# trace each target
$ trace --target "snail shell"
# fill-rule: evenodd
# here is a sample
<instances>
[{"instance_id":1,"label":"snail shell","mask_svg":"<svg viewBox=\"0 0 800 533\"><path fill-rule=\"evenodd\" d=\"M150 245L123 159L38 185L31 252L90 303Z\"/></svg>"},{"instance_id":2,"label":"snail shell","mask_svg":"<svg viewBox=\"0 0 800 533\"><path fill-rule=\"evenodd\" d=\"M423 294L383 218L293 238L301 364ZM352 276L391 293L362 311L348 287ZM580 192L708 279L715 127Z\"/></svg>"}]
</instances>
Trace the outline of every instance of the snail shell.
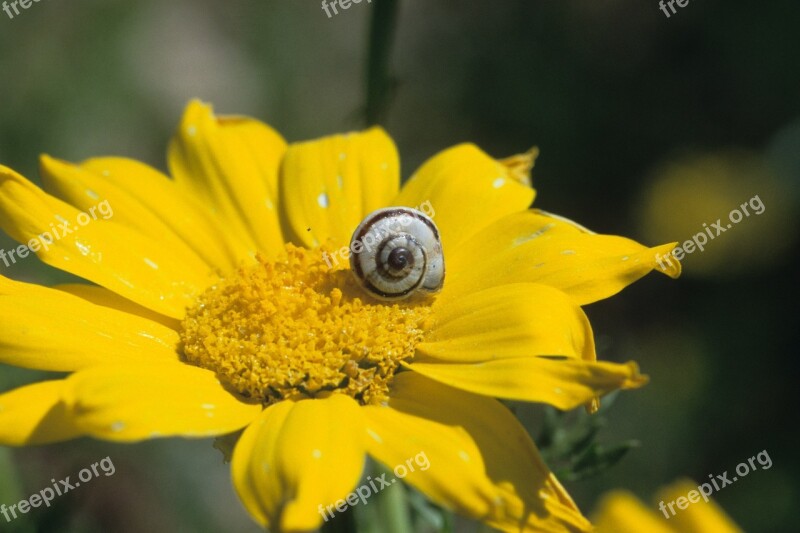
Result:
<instances>
[{"instance_id":1,"label":"snail shell","mask_svg":"<svg viewBox=\"0 0 800 533\"><path fill-rule=\"evenodd\" d=\"M372 212L362 221L353 234L350 245L350 259L351 269L360 285L375 296L385 300L397 300L406 298L420 291L431 293L438 292L444 283L445 269L442 247L437 227L431 219L418 210L404 207L389 207Z\"/></svg>"}]
</instances>

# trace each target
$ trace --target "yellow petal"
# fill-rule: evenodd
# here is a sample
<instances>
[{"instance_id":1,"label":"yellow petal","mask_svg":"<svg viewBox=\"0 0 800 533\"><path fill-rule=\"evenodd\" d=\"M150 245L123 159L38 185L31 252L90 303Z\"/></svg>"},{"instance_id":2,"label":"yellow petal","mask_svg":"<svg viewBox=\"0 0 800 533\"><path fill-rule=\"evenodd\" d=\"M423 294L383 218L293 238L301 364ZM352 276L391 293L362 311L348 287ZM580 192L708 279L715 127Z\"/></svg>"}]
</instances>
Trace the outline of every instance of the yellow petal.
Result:
<instances>
[{"instance_id":1,"label":"yellow petal","mask_svg":"<svg viewBox=\"0 0 800 533\"><path fill-rule=\"evenodd\" d=\"M433 219L440 231L446 257L468 237L503 216L529 208L535 196L535 190L517 181L519 172L493 159L472 144L461 144L444 151L429 160L410 178L392 204L413 207L429 202L432 207ZM479 250L472 251L483 257L483 252ZM448 263L448 273L452 269Z\"/></svg>"},{"instance_id":2,"label":"yellow petal","mask_svg":"<svg viewBox=\"0 0 800 533\"><path fill-rule=\"evenodd\" d=\"M315 529L330 518L325 508L346 497L356 485L362 472L365 456L365 439L363 413L357 403L347 396L336 394L324 400L284 401L269 407L244 432L234 451L232 466L233 482L245 506L256 521L274 531L305 531Z\"/></svg>"},{"instance_id":3,"label":"yellow petal","mask_svg":"<svg viewBox=\"0 0 800 533\"><path fill-rule=\"evenodd\" d=\"M95 305L70 294L33 284L18 282L0 276L0 322L2 329L0 340L0 363L41 370L68 371L114 362L177 361L179 338L177 332L158 323L129 313Z\"/></svg>"},{"instance_id":4,"label":"yellow petal","mask_svg":"<svg viewBox=\"0 0 800 533\"><path fill-rule=\"evenodd\" d=\"M660 518L633 495L625 491L614 491L604 496L599 505L593 520L595 524L597 533L674 533L676 530L668 526L664 519ZM716 533L716 530L710 529L706 531Z\"/></svg>"},{"instance_id":5,"label":"yellow petal","mask_svg":"<svg viewBox=\"0 0 800 533\"><path fill-rule=\"evenodd\" d=\"M668 521L674 528L682 533L704 533L708 532L721 533L738 533L742 531L713 500L705 501L700 493L699 484L687 479L682 479L672 484L660 491L656 498L658 506L662 500L667 511L660 511L669 515L668 519L664 516L664 521ZM711 492L711 483L707 483L706 493ZM681 503L685 510L678 507L678 498L682 498ZM691 491L697 493L692 495L693 502L687 498ZM674 517L668 505L675 502L672 508L675 512Z\"/></svg>"},{"instance_id":6,"label":"yellow petal","mask_svg":"<svg viewBox=\"0 0 800 533\"><path fill-rule=\"evenodd\" d=\"M52 380L25 386L0 395L0 445L11 446L23 446L45 444L67 440L80 436L81 432L71 423L70 415L61 401L61 393L63 386L63 380Z\"/></svg>"},{"instance_id":7,"label":"yellow petal","mask_svg":"<svg viewBox=\"0 0 800 533\"><path fill-rule=\"evenodd\" d=\"M424 363L406 364L408 368L447 385L486 396L515 400L547 403L563 410L568 410L583 404L591 404L594 399L617 389L639 388L648 382L647 377L640 374L638 367L633 361L623 364L604 362L590 362L573 359L554 359L539 357L517 357L470 364Z\"/></svg>"},{"instance_id":8,"label":"yellow petal","mask_svg":"<svg viewBox=\"0 0 800 533\"><path fill-rule=\"evenodd\" d=\"M174 233L210 264L219 268L224 273L234 269L242 260L250 258L250 253L245 244L236 239L225 227L222 220L165 175L149 166L134 160L115 157L102 157L86 160L80 164L81 168L100 176L123 192L134 198L167 226Z\"/></svg>"},{"instance_id":9,"label":"yellow petal","mask_svg":"<svg viewBox=\"0 0 800 533\"><path fill-rule=\"evenodd\" d=\"M108 220L91 220L82 225L83 213L71 206L47 194L11 169L0 166L0 227L18 242L32 244L38 257L47 264L97 283L150 309L174 318L182 318L186 307L194 303L194 297L214 281L210 271L196 269L205 267L183 263L167 249L137 232Z\"/></svg>"},{"instance_id":10,"label":"yellow petal","mask_svg":"<svg viewBox=\"0 0 800 533\"><path fill-rule=\"evenodd\" d=\"M410 367L446 383L484 394L499 388L493 396L531 401L543 401L557 405L570 405L590 389L585 388L603 385L601 394L620 386L619 372L637 382L631 374L631 368L617 365L593 367L577 363L566 366L555 366L548 360L531 359L532 356L561 356L581 359L589 364L596 361L595 347L590 323L582 309L563 292L543 285L517 283L497 286L471 294L466 299L458 290L446 289L434 304L434 322L424 341L417 346L415 364ZM550 385L562 372L584 379L583 385L563 396L563 387ZM515 388L506 388L509 379L526 380L541 369L557 373L548 380L520 381ZM599 409L599 397L594 397L586 404L591 413ZM484 375L488 381L479 385L473 382ZM451 368L439 363L466 363ZM520 373L516 376L506 376L505 372ZM419 363L435 363L425 366Z\"/></svg>"},{"instance_id":11,"label":"yellow petal","mask_svg":"<svg viewBox=\"0 0 800 533\"><path fill-rule=\"evenodd\" d=\"M158 241L161 245L170 250L173 256L193 270L210 270L211 265L207 263L142 203L101 176L87 171L76 165L44 155L40 159L40 173L45 191L84 212L92 214L99 219L105 220L113 218L113 222L135 230L145 236Z\"/></svg>"},{"instance_id":12,"label":"yellow petal","mask_svg":"<svg viewBox=\"0 0 800 533\"><path fill-rule=\"evenodd\" d=\"M278 133L259 121L244 117L216 117L210 105L194 100L188 104L178 130L169 146L168 157L170 170L178 185L203 201L225 221L226 229L233 233L252 250L259 249L267 253L284 249L277 205L277 177L280 163L287 145Z\"/></svg>"},{"instance_id":13,"label":"yellow petal","mask_svg":"<svg viewBox=\"0 0 800 533\"><path fill-rule=\"evenodd\" d=\"M389 406L368 406L363 409L367 419L368 453L397 473L396 465L405 465L409 471L403 480L417 488L433 501L445 507L505 531L588 531L590 527L568 498L563 497L561 489L543 462L528 435L511 413L497 401L450 388L413 373L402 373L395 377Z\"/></svg>"},{"instance_id":14,"label":"yellow petal","mask_svg":"<svg viewBox=\"0 0 800 533\"><path fill-rule=\"evenodd\" d=\"M175 332L179 331L181 325L180 321L165 316L150 310L100 286L84 284L62 284L52 288L78 297L93 304L121 311L129 315L134 315L158 323ZM175 339L170 333L168 339Z\"/></svg>"},{"instance_id":15,"label":"yellow petal","mask_svg":"<svg viewBox=\"0 0 800 533\"><path fill-rule=\"evenodd\" d=\"M399 188L399 159L393 140L381 129L376 127L362 132L331 136L311 141L296 143L289 146L281 170L281 200L289 231L293 239L311 248L330 241L337 248L348 244L353 232L367 213L388 205Z\"/></svg>"},{"instance_id":16,"label":"yellow petal","mask_svg":"<svg viewBox=\"0 0 800 533\"><path fill-rule=\"evenodd\" d=\"M501 358L541 355L555 355L582 358L588 361L596 360L592 330L583 310L561 291L542 285L519 283L493 287L464 297L452 291L445 292L433 305L433 324L422 343L417 346L418 362L431 360L462 363L489 361Z\"/></svg>"},{"instance_id":17,"label":"yellow petal","mask_svg":"<svg viewBox=\"0 0 800 533\"><path fill-rule=\"evenodd\" d=\"M538 147L533 147L524 153L511 156L498 161L508 168L510 177L522 184L530 187L532 185L531 172L539 153Z\"/></svg>"},{"instance_id":18,"label":"yellow petal","mask_svg":"<svg viewBox=\"0 0 800 533\"><path fill-rule=\"evenodd\" d=\"M78 371L66 379L64 389L64 401L73 414L75 425L90 436L113 441L130 442L151 438L176 436L200 438L227 434L242 428L258 417L262 406L245 403L224 389L213 372L181 363L158 364L154 363L142 363L134 365L106 365Z\"/></svg>"},{"instance_id":19,"label":"yellow petal","mask_svg":"<svg viewBox=\"0 0 800 533\"><path fill-rule=\"evenodd\" d=\"M526 211L503 218L467 240L462 246L446 250L448 273L445 290L455 293L468 293L490 286L519 282L533 282L548 285L566 293L581 306L612 296L654 269L659 270L673 278L680 274L680 263L673 258L664 259L677 243L648 248L626 238L609 235L599 235L587 232L567 221L535 211Z\"/></svg>"}]
</instances>

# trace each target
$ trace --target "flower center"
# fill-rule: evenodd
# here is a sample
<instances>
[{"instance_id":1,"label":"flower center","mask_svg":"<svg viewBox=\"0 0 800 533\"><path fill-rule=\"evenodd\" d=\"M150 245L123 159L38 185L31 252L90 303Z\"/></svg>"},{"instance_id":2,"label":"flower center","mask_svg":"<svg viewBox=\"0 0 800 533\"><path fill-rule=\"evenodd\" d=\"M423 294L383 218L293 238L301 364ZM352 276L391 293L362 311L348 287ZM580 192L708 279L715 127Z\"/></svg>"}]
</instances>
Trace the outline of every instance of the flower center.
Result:
<instances>
[{"instance_id":1,"label":"flower center","mask_svg":"<svg viewBox=\"0 0 800 533\"><path fill-rule=\"evenodd\" d=\"M269 261L258 255L256 265L240 268L236 274L217 283L205 292L183 320L181 336L185 358L189 363L214 371L223 382L245 396L269 404L281 400L320 397L335 391L347 394L365 404L375 404L386 400L390 383L401 362L412 358L417 344L421 341L431 311L426 301L389 305L371 299L354 281L349 270L331 270L323 261L322 250L308 250L288 244L286 256L277 261Z\"/></svg>"}]
</instances>

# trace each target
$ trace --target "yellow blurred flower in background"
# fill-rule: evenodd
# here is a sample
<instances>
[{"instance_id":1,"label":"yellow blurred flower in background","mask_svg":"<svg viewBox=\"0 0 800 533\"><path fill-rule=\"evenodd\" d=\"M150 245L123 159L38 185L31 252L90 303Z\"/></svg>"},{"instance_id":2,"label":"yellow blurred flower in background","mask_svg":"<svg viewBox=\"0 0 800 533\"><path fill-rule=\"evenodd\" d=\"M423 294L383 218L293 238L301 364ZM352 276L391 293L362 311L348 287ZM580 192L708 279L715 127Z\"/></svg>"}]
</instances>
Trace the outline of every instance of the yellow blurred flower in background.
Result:
<instances>
[{"instance_id":1,"label":"yellow blurred flower in background","mask_svg":"<svg viewBox=\"0 0 800 533\"><path fill-rule=\"evenodd\" d=\"M791 247L797 236L797 207L793 189L759 154L747 151L727 150L714 153L688 155L675 158L664 163L655 170L639 202L639 223L645 237L649 239L684 242L691 240L694 235L706 233L708 240L703 249L696 249L685 255L685 273L691 277L730 277L757 270L778 261ZM732 221L729 216L734 209L742 212L741 221L735 213ZM748 202L758 196L752 203L758 205L760 213L754 211ZM743 203L748 203L748 215L743 212ZM720 229L712 227L719 219Z\"/></svg>"},{"instance_id":2,"label":"yellow blurred flower in background","mask_svg":"<svg viewBox=\"0 0 800 533\"><path fill-rule=\"evenodd\" d=\"M644 504L632 494L626 491L613 491L603 496L593 517L597 533L740 533L742 532L713 500L693 502L682 510L677 510L676 514L667 518L658 511L656 506L652 509ZM687 479L676 482L664 488L656 497L655 502L664 501L673 501L697 488L697 484Z\"/></svg>"}]
</instances>

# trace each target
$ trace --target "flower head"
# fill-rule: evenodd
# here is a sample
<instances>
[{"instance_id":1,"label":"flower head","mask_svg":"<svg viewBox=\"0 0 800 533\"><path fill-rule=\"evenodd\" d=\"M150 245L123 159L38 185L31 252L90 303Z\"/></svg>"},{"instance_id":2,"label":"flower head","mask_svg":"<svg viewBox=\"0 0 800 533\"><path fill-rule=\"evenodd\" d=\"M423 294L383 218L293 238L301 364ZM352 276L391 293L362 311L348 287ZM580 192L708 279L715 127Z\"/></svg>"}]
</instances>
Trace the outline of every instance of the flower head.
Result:
<instances>
[{"instance_id":1,"label":"flower head","mask_svg":"<svg viewBox=\"0 0 800 533\"><path fill-rule=\"evenodd\" d=\"M626 491L614 491L605 495L599 505L596 513L595 522L598 533L633 533L644 531L655 533L690 533L695 532L738 533L742 532L716 503L698 492L698 485L690 480L682 479L664 488L656 499L660 501L661 510L657 511L648 508L632 494ZM676 510L674 503L679 498L684 500ZM697 496L689 501L685 495L693 493ZM673 503L669 508L664 505L664 501ZM652 509L659 509L658 505Z\"/></svg>"},{"instance_id":2,"label":"flower head","mask_svg":"<svg viewBox=\"0 0 800 533\"><path fill-rule=\"evenodd\" d=\"M560 409L597 405L598 397L615 389L640 387L646 381L635 365L597 362L591 328L581 306L611 296L655 268L677 277L680 264L658 265L655 257L668 253L674 245L648 248L622 237L595 234L568 220L529 207L535 195L529 179L535 151L498 161L471 144L458 145L431 158L401 187L398 154L390 138L379 128L289 145L267 125L244 117L215 117L209 105L190 102L167 154L172 179L145 164L109 156L72 164L43 155L40 165L44 191L10 169L0 166L0 227L50 265L92 282L49 288L0 277L1 363L71 373L65 378L32 384L0 395L0 442L10 445L42 444L83 436L127 442L153 438L222 436L243 430L232 457L233 482L247 510L258 522L276 530L308 530L328 519L319 512L347 495L359 482L366 454L391 468L424 451L431 468L407 476L406 481L443 506L505 530L574 531L591 527L545 464L524 428L496 398L548 403ZM441 293L395 302L376 300L355 281L345 256L352 232L367 214L384 206L431 207L448 267ZM113 207L113 215L74 225L102 201Z\"/></svg>"}]
</instances>

